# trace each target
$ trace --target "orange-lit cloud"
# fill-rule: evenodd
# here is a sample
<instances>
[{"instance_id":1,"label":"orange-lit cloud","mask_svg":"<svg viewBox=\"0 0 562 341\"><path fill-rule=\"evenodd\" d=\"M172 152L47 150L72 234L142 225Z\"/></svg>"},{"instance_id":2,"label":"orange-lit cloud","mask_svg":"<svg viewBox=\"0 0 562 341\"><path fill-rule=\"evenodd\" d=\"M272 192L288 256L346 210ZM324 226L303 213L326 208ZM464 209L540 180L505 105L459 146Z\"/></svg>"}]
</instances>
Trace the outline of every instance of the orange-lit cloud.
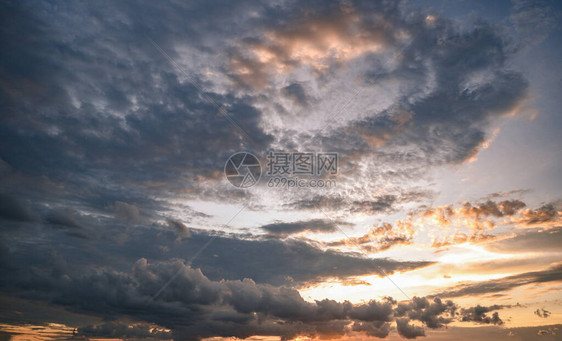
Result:
<instances>
[{"instance_id":1,"label":"orange-lit cloud","mask_svg":"<svg viewBox=\"0 0 562 341\"><path fill-rule=\"evenodd\" d=\"M500 234L490 234L490 231L502 226L521 228L536 228L549 229L561 225L560 211L557 203L546 204L537 209L527 209L525 203L519 200L508 200L498 201L489 200L476 204L465 202L459 205L449 205L415 211L409 214L409 221L418 228L424 228L431 232L433 229L437 229L433 236L432 246L437 248L466 243L479 243L506 238L511 235ZM444 236L442 230L450 231Z\"/></svg>"},{"instance_id":2,"label":"orange-lit cloud","mask_svg":"<svg viewBox=\"0 0 562 341\"><path fill-rule=\"evenodd\" d=\"M35 340L40 341L44 340L69 339L73 334L74 328L69 327L62 324L50 323L39 325L26 324L22 325L0 324L0 331L1 331L12 336L8 340L20 341Z\"/></svg>"},{"instance_id":3,"label":"orange-lit cloud","mask_svg":"<svg viewBox=\"0 0 562 341\"><path fill-rule=\"evenodd\" d=\"M265 87L270 76L288 73L300 67L308 67L315 72L321 73L332 67L369 53L380 51L385 45L384 32L381 27L375 28L366 28L360 17L352 7L346 7L328 16L305 15L301 18L283 27L270 30L264 33L260 39L240 42L237 50L230 59L229 66L234 78L243 84L259 88ZM381 17L381 26L384 22Z\"/></svg>"},{"instance_id":4,"label":"orange-lit cloud","mask_svg":"<svg viewBox=\"0 0 562 341\"><path fill-rule=\"evenodd\" d=\"M394 225L388 223L384 223L380 226L374 227L369 230L369 232L359 237L344 239L327 243L328 246L336 247L345 245L351 247L359 245L364 250L368 252L381 252L398 245L408 245L413 243L412 239L415 233L411 223L397 220Z\"/></svg>"}]
</instances>

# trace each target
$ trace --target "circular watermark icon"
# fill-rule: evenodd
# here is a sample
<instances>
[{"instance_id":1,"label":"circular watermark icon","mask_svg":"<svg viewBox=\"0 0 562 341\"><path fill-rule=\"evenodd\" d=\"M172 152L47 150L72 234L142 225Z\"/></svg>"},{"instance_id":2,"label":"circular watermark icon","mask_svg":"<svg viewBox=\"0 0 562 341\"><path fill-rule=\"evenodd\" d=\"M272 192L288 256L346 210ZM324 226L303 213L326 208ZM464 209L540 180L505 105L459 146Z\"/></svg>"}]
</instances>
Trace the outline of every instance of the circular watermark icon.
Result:
<instances>
[{"instance_id":1,"label":"circular watermark icon","mask_svg":"<svg viewBox=\"0 0 562 341\"><path fill-rule=\"evenodd\" d=\"M225 175L231 184L239 188L248 188L256 184L259 180L261 176L261 171L262 171L260 163L256 156L250 153L244 152L239 152L232 155L227 161L224 169Z\"/></svg>"}]
</instances>

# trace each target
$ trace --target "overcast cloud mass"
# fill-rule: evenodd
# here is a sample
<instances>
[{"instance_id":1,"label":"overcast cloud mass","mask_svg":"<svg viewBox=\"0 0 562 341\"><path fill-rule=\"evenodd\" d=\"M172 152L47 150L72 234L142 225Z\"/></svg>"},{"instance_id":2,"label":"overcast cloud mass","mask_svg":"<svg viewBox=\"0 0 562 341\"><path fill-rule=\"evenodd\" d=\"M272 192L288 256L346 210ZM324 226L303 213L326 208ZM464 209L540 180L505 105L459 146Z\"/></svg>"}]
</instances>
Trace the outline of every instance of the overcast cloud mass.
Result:
<instances>
[{"instance_id":1,"label":"overcast cloud mass","mask_svg":"<svg viewBox=\"0 0 562 341\"><path fill-rule=\"evenodd\" d=\"M557 1L440 1L130 1L72 2L23 0L0 3L0 340L95 340L104 339L185 340L369 340L373 339L490 340L555 340L562 332L562 157L560 101L561 7ZM309 175L296 165L296 157L318 156ZM321 171L320 156L338 155L334 168ZM284 169L279 162L290 153L292 163ZM238 152L250 152L261 166L248 158ZM285 169L284 181L273 172Z\"/></svg>"}]
</instances>

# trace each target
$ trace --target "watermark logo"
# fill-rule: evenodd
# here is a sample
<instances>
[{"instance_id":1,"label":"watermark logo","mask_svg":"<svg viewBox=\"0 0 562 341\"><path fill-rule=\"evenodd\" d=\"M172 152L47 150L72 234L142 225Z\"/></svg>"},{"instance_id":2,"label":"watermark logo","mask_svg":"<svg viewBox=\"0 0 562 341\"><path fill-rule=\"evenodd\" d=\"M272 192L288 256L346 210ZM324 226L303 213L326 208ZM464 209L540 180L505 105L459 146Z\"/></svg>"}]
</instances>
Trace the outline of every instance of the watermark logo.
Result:
<instances>
[{"instance_id":1,"label":"watermark logo","mask_svg":"<svg viewBox=\"0 0 562 341\"><path fill-rule=\"evenodd\" d=\"M336 187L336 182L334 178L338 173L338 154L321 152L317 153L307 152L286 152L272 151L267 154L267 164L265 173L268 178L267 187L303 188L324 187ZM239 188L248 188L253 186L260 180L262 169L259 161L255 155L245 152L240 152L231 156L227 161L225 167L225 174L230 183Z\"/></svg>"},{"instance_id":2,"label":"watermark logo","mask_svg":"<svg viewBox=\"0 0 562 341\"><path fill-rule=\"evenodd\" d=\"M338 175L338 153L325 153L321 152L317 153L307 152L272 152L268 153L267 157L268 161L266 174L269 178L267 185L268 187L295 188L313 188L336 187L336 181L325 177ZM314 177L320 177L320 179L314 179Z\"/></svg>"},{"instance_id":3,"label":"watermark logo","mask_svg":"<svg viewBox=\"0 0 562 341\"><path fill-rule=\"evenodd\" d=\"M231 184L239 188L248 188L254 186L259 180L261 176L261 171L262 171L260 163L256 156L250 153L244 152L240 152L231 156L226 162L224 171L227 178Z\"/></svg>"},{"instance_id":4,"label":"watermark logo","mask_svg":"<svg viewBox=\"0 0 562 341\"><path fill-rule=\"evenodd\" d=\"M268 156L267 171L267 176L301 175L314 175L318 176L327 175L336 175L338 171L338 153L327 153L281 152L269 152Z\"/></svg>"}]
</instances>

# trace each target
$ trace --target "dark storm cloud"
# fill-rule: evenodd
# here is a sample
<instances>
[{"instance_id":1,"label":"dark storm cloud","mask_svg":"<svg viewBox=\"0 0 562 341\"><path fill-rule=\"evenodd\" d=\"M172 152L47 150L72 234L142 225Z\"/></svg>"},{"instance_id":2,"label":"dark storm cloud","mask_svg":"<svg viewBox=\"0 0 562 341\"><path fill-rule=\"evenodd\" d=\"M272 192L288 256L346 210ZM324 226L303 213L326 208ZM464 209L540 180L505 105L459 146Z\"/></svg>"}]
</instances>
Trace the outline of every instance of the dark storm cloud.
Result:
<instances>
[{"instance_id":1,"label":"dark storm cloud","mask_svg":"<svg viewBox=\"0 0 562 341\"><path fill-rule=\"evenodd\" d=\"M190 267L178 260L151 263L142 257L134 263L132 270L120 272L110 268L83 267L81 272L76 274L59 273L50 268L37 269L32 273L16 272L11 279L3 279L2 284L5 288L13 285L33 291L32 298L49 301L53 304L63 306L74 312L104 317L106 321L103 325L82 327L79 332L87 336L135 337L148 336L158 338L170 335L159 328L152 330L143 325L127 327L117 321L121 317L170 329L175 340L199 340L205 337L218 336L243 338L252 335L267 335L292 338L298 335L329 337L344 335L351 329L382 337L388 336L389 324L396 319L399 334L411 337L423 335L423 328L407 325L412 320L401 316L408 315L432 328L438 327L431 321L440 321L440 327L450 320L438 317L443 313L448 314L454 303L443 304L437 299L428 305L426 298L414 298L415 303L399 305L400 315L395 311L396 301L390 298L380 301L372 300L368 302L354 305L347 301L339 302L326 299L307 303L295 288L259 284L250 279L212 281L199 270ZM157 297L152 297L171 277L175 277Z\"/></svg>"},{"instance_id":2,"label":"dark storm cloud","mask_svg":"<svg viewBox=\"0 0 562 341\"><path fill-rule=\"evenodd\" d=\"M148 226L130 224L120 220L78 215L74 212L63 211L51 218L50 226L58 228L41 231L41 241L32 238L41 229L41 225L18 230L10 235L10 252L3 257L7 260L12 257L15 267L27 266L25 259L33 264L44 264L47 255L55 253L61 257L70 260L68 266L71 272L80 271L81 264L89 264L99 266L109 266L123 271L133 262L142 257L154 260L163 261L171 258L190 259L197 254L194 265L200 267L208 277L214 280L251 278L258 283L301 285L308 282L320 281L325 278L334 278L345 279L351 276L370 274L381 274L382 269L389 274L399 271L408 271L428 266L434 263L427 261L398 261L388 258L367 258L360 254L324 250L313 242L301 240L283 240L269 236L262 238L257 236L229 234L201 230L189 228L181 221L169 219L161 224ZM88 240L77 240L72 237L88 238ZM31 244L34 252L28 252Z\"/></svg>"},{"instance_id":3,"label":"dark storm cloud","mask_svg":"<svg viewBox=\"0 0 562 341\"><path fill-rule=\"evenodd\" d=\"M526 204L519 200L506 200L498 202L488 200L486 202L474 205L466 201L463 205L463 209L462 213L469 216L489 216L498 217L509 216L513 215L520 209L526 206Z\"/></svg>"},{"instance_id":4,"label":"dark storm cloud","mask_svg":"<svg viewBox=\"0 0 562 341\"><path fill-rule=\"evenodd\" d=\"M374 322L355 322L352 327L352 331L364 332L368 336L374 336L380 338L384 338L388 336L390 332L390 324L383 321L376 321Z\"/></svg>"},{"instance_id":5,"label":"dark storm cloud","mask_svg":"<svg viewBox=\"0 0 562 341\"><path fill-rule=\"evenodd\" d=\"M138 223L142 221L139 209L134 205L119 201L117 201L110 207L114 212L116 218L125 221L136 223Z\"/></svg>"},{"instance_id":6,"label":"dark storm cloud","mask_svg":"<svg viewBox=\"0 0 562 341\"><path fill-rule=\"evenodd\" d=\"M277 285L287 283L296 282L295 284L311 281L317 281L327 277L334 277L343 278L363 274L379 274L382 267L387 273L411 270L433 264L425 261L409 261L403 262L385 258L368 259L355 254L324 251L317 247L306 242L297 240L290 240L284 241L275 239L257 240L245 239L218 235L213 241L198 257L194 263L205 271L206 275L215 280L223 278L230 279L250 278L259 283L269 283ZM144 246L144 252L136 252L138 257L147 254L162 260L171 257L183 257L187 259L211 239L211 236L203 232L191 230L192 236L184 240L182 244L171 243L166 239L162 238L160 242L145 235L124 244L127 249L133 250L146 240L151 240L153 244ZM163 253L160 249L161 245L167 247L170 251Z\"/></svg>"},{"instance_id":7,"label":"dark storm cloud","mask_svg":"<svg viewBox=\"0 0 562 341\"><path fill-rule=\"evenodd\" d=\"M198 269L185 267L184 261L168 259L179 256L189 260L212 236L204 231L192 231L189 238L177 240L177 234L170 231L136 226L123 235L122 220L102 221L100 225L84 216L84 231L91 232L96 231L99 239L82 241L78 244L73 237L52 233L51 237L58 242L39 243L30 248L28 242L14 242L1 256L2 271L10 269L10 276L1 277L0 286L3 292L29 299L37 299L66 307L73 312L102 317L107 320L126 318L154 324L171 329L175 339L198 339L202 337L265 335L292 337L302 334L332 336L345 334L350 325L373 335L385 335L392 320L394 300L374 301L356 306L349 303L324 300L311 303L304 301L296 289L277 285L285 283L313 281L323 277L343 277L378 272L381 266L388 274L399 269L403 271L431 264L426 262L398 262L387 259L364 259L357 255L325 251L301 241L261 240L247 240L218 235L194 262ZM91 326L83 329L84 335L142 335L146 327L127 328L112 323L100 326ZM152 301L151 297L181 268L179 276ZM21 236L35 231L20 230ZM150 262L138 256L147 256L155 261ZM131 261L136 263L131 273L130 268ZM158 332L153 338L165 335ZM179 222L167 222L172 226Z\"/></svg>"},{"instance_id":8,"label":"dark storm cloud","mask_svg":"<svg viewBox=\"0 0 562 341\"><path fill-rule=\"evenodd\" d=\"M491 294L506 291L529 284L556 282L562 281L562 265L555 265L545 270L529 272L519 274L496 279L487 281L479 282L471 284L460 284L456 286L440 292L438 296L445 297L475 296L485 294Z\"/></svg>"},{"instance_id":9,"label":"dark storm cloud","mask_svg":"<svg viewBox=\"0 0 562 341\"><path fill-rule=\"evenodd\" d=\"M249 277L259 282L266 282L278 284L288 281L302 282L319 280L326 277L336 277L343 278L359 274L379 274L382 267L386 272L405 271L431 265L432 262L417 261L411 262L397 262L391 259L382 258L368 259L355 255L330 251L324 251L303 241L293 240L282 242L277 240L249 241L221 238L216 238L207 253L209 257L201 258L197 263L201 265L211 277L216 278L222 276L229 278ZM211 258L211 252L217 256ZM199 242L206 242L206 237Z\"/></svg>"},{"instance_id":10,"label":"dark storm cloud","mask_svg":"<svg viewBox=\"0 0 562 341\"><path fill-rule=\"evenodd\" d=\"M75 210L71 209L58 208L50 210L45 213L44 220L45 224L51 228L63 230L67 235L77 238L86 239L93 237L94 235L87 232L85 228L86 226L84 222L88 220Z\"/></svg>"}]
</instances>

